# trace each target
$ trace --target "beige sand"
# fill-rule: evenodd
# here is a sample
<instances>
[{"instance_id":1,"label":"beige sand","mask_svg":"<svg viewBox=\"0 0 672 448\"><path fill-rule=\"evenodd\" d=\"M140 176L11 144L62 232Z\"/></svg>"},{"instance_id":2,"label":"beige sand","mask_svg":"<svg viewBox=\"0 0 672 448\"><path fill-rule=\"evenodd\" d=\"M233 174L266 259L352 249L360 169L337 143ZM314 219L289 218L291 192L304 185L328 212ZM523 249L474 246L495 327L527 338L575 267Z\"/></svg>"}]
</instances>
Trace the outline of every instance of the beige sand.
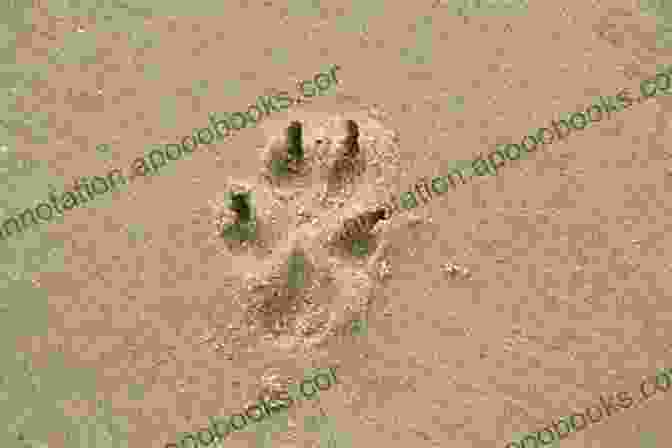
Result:
<instances>
[{"instance_id":1,"label":"beige sand","mask_svg":"<svg viewBox=\"0 0 672 448\"><path fill-rule=\"evenodd\" d=\"M338 63L339 86L171 166L90 208L74 210L64 221L39 227L50 238L64 243L62 268L31 275L36 287L48 294L48 329L43 336L18 337L15 350L30 353L37 369L48 369L48 354L61 349L70 373L94 368L97 395L126 426L129 447L160 447L208 424L208 417L230 415L258 397L269 377L302 379L310 368L338 365L341 384L320 396L320 403L290 409L287 427L271 435L271 445L284 448L316 446L324 434L309 431L305 418L325 413L337 432L336 445L395 447L497 447L599 400L599 393L629 389L658 368L670 367L669 235L670 203L668 97L637 106L490 176L479 178L432 202L377 225L368 257L359 258L333 247L328 240L344 220L413 185L419 177L446 173L455 162L483 153L626 86L637 92L639 80L672 60L669 50L656 48L656 18L642 15L632 1L539 1L510 16L470 13L458 17L445 1L371 2L228 2L222 15L190 17L167 13L146 18L133 42L102 17L60 18L41 9L34 16L35 30L17 40L17 58L26 64L47 61L49 50L65 46L66 58L71 33L89 36L97 26L110 30L96 35L97 54L93 65L55 64L48 79L34 82L32 96L23 96L18 107L49 113L49 145L32 144L25 134L12 149L22 157L46 162L51 172L66 179L127 165L154 144L175 140L207 122L208 114L244 110L257 96L279 89L296 91L297 83ZM562 447L643 446L653 432L660 447L670 442L670 429L665 423L672 397L662 394L640 408L613 417L561 442ZM266 146L292 119L304 122L312 168L304 177L276 186L263 176ZM232 182L252 187L259 216L259 240L251 244L231 244L216 236L217 205ZM339 184L329 167L342 152L318 149L317 138L343 138L331 123L346 117L359 123L366 170ZM36 392L37 409L59 409L72 420L95 413L95 400L68 392L61 401ZM307 269L303 289L290 293L283 281L291 255L305 255ZM40 439L55 448L70 446L58 430L39 436L38 417L26 416L20 426L28 439ZM226 447L258 446L256 431L233 434ZM367 334L351 337L342 327L365 315ZM145 35L157 36L154 48L137 48ZM142 399L131 399L128 385L140 385ZM103 143L112 144L104 161L95 148Z\"/></svg>"}]
</instances>

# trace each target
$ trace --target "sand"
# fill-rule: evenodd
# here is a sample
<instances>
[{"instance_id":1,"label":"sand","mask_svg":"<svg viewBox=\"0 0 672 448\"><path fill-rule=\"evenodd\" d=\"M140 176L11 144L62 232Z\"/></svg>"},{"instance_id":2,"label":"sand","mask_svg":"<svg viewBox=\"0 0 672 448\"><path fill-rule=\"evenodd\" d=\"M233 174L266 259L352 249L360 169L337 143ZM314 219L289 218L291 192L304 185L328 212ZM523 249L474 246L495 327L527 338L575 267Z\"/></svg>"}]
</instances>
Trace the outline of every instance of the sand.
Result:
<instances>
[{"instance_id":1,"label":"sand","mask_svg":"<svg viewBox=\"0 0 672 448\"><path fill-rule=\"evenodd\" d=\"M488 152L626 87L638 93L639 82L672 61L670 50L660 46L662 11L646 14L629 2L534 2L499 15L497 7L459 11L448 2L371 2L235 2L221 6L139 4L132 9L102 7L92 15L74 6L69 14L56 4L35 9L32 28L17 33L15 70L53 62L44 76L11 91L12 74L3 77L2 94L15 103L0 117L13 131L1 161L27 160L41 165L26 175L18 163L7 173L5 207L26 208L72 179L126 166L156 145L175 141L208 123L208 115L245 110L260 96L283 90L297 96L300 84L337 63L339 84L177 161L54 222L38 226L5 246L2 308L5 410L2 446L13 446L19 437L51 446L162 446L208 425L208 417L232 415L273 385L310 376L313 369L338 365L341 384L289 411L284 420L232 435L225 446L435 446L499 447L599 401L599 394L630 390L669 361L668 224L671 215L667 111L670 99L664 96L624 111L501 169L498 175L477 178L424 205L378 222L357 242L338 239L344 222L411 188L419 178L445 174L456 164ZM663 395L560 441L561 447L662 444L671 436L663 422L672 396ZM231 188L253 192L254 239L241 242L219 236L237 218L225 206ZM273 175L270 159L283 152L283 131L293 120L301 122L306 161L284 177ZM358 123L360 152L348 153L346 119ZM367 330L354 335L347 329L362 319ZM29 114L36 122L20 124L18 114ZM307 424L317 414L328 423Z\"/></svg>"}]
</instances>

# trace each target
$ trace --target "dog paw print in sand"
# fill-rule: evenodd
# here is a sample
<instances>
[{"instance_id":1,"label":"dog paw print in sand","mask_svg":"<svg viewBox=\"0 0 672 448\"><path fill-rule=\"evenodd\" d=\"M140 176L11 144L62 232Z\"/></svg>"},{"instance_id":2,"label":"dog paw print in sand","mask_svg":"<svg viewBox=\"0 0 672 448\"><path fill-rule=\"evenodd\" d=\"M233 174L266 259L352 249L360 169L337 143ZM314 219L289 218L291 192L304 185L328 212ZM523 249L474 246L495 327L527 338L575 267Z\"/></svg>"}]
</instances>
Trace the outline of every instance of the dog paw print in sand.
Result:
<instances>
[{"instance_id":1,"label":"dog paw print in sand","mask_svg":"<svg viewBox=\"0 0 672 448\"><path fill-rule=\"evenodd\" d=\"M385 280L379 274L378 263L384 256L386 244L385 236L390 217L381 205L388 197L388 188L399 176L398 134L387 127L381 116L364 107L347 115L296 111L269 131L267 144L258 149L260 164L259 175L253 179L228 181L219 198L213 201L213 232L219 244L227 246L233 257L245 257L246 263L238 273L239 285L232 299L242 310L241 325L260 343L271 343L283 349L311 349L330 340L370 308L376 288Z\"/></svg>"}]
</instances>

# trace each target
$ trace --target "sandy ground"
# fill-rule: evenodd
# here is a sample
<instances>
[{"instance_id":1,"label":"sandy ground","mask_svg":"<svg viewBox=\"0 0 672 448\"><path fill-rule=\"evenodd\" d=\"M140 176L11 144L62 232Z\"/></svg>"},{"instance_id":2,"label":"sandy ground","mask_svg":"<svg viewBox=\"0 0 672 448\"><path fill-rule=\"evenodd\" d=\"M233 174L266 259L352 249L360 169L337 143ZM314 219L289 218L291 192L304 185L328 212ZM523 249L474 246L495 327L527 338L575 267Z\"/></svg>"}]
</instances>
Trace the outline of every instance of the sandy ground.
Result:
<instances>
[{"instance_id":1,"label":"sandy ground","mask_svg":"<svg viewBox=\"0 0 672 448\"><path fill-rule=\"evenodd\" d=\"M207 124L208 114L240 111L274 89L297 93L297 83L338 64L338 86L163 168L160 172L53 223L45 224L3 247L2 367L0 437L3 446L161 447L207 425L209 416L229 416L254 401L277 379L303 378L312 369L338 366L341 384L290 410L274 432L260 424L227 439L225 446L325 447L332 432L336 446L500 447L575 411L599 402L599 395L637 389L642 378L672 365L668 251L672 182L666 145L670 99L663 97L620 113L503 170L498 177L486 176L377 226L368 255L359 258L331 247L327 240L341 222L392 194L409 190L419 177L444 173L455 164L523 136L626 86L638 93L639 81L672 61L672 52L661 43L662 10L645 15L635 2L537 1L506 16L497 8L457 12L459 2L295 1L164 5L141 2L131 10L117 4L94 9L43 2L27 12L33 25L14 33L16 52L6 71L26 72L53 62L40 76L11 92L16 77L2 76L7 121L29 116L47 121L39 125L22 123L3 134L8 148L1 160L18 174L6 178L6 207L24 208L78 176L100 175L146 154L154 145L173 141ZM670 442L671 392L562 440L562 448L622 446L662 447ZM264 150L291 120L303 121L312 172L287 184L275 185L264 177ZM259 242L234 245L214 235L217 204L235 182L252 189L259 218ZM330 123L341 117L359 122L365 170L340 193L330 180L328 151L317 140L341 136ZM306 270L299 293L276 300L273 294L291 274L282 266L299 256ZM352 336L346 326L364 315L367 330ZM32 161L41 167L25 175L16 161ZM447 274L448 262L468 270L469 276ZM103 154L95 148L106 142L111 149Z\"/></svg>"}]
</instances>

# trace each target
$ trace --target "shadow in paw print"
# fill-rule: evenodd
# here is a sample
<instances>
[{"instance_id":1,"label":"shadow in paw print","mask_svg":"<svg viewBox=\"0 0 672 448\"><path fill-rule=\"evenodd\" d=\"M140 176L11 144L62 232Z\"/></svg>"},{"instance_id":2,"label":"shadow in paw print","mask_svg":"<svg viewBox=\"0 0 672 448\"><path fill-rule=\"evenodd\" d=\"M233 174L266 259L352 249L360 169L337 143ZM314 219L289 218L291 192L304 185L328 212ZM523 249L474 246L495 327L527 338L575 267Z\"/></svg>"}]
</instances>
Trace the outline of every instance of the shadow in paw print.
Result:
<instances>
[{"instance_id":1,"label":"shadow in paw print","mask_svg":"<svg viewBox=\"0 0 672 448\"><path fill-rule=\"evenodd\" d=\"M264 164L266 169L263 177L271 184L278 187L282 187L302 185L310 172L310 160L306 158L304 141L303 140L303 124L296 120L290 122L282 136L272 138L269 144L264 150Z\"/></svg>"},{"instance_id":2,"label":"shadow in paw print","mask_svg":"<svg viewBox=\"0 0 672 448\"><path fill-rule=\"evenodd\" d=\"M364 174L366 167L366 163L365 153L361 149L359 141L360 137L359 128L358 124L354 120L348 119L339 121L334 132L336 134L329 139L330 145L330 159L328 163L327 186L327 194L332 195L346 192L347 189L353 189L358 177Z\"/></svg>"},{"instance_id":3,"label":"shadow in paw print","mask_svg":"<svg viewBox=\"0 0 672 448\"><path fill-rule=\"evenodd\" d=\"M234 186L225 195L224 202L218 207L216 224L219 237L224 240L231 251L239 251L253 247L259 249L264 247L267 234L265 224L258 216L254 199L253 193L250 189Z\"/></svg>"},{"instance_id":4,"label":"shadow in paw print","mask_svg":"<svg viewBox=\"0 0 672 448\"><path fill-rule=\"evenodd\" d=\"M382 207L374 210L369 210L359 214L352 218L346 219L342 225L331 237L332 247L343 256L353 256L359 258L365 257L373 253L378 246L379 242L379 237L371 232L378 222L386 219L386 211Z\"/></svg>"},{"instance_id":5,"label":"shadow in paw print","mask_svg":"<svg viewBox=\"0 0 672 448\"><path fill-rule=\"evenodd\" d=\"M289 160L297 162L302 162L304 158L303 138L302 125L300 121L292 121L286 130L286 139L288 156Z\"/></svg>"},{"instance_id":6,"label":"shadow in paw print","mask_svg":"<svg viewBox=\"0 0 672 448\"><path fill-rule=\"evenodd\" d=\"M255 210L251 191L245 191L241 192L229 191L224 203L225 211L221 223L220 235L225 238L241 242L254 240L256 237L257 222ZM228 221L224 221L227 217Z\"/></svg>"}]
</instances>

